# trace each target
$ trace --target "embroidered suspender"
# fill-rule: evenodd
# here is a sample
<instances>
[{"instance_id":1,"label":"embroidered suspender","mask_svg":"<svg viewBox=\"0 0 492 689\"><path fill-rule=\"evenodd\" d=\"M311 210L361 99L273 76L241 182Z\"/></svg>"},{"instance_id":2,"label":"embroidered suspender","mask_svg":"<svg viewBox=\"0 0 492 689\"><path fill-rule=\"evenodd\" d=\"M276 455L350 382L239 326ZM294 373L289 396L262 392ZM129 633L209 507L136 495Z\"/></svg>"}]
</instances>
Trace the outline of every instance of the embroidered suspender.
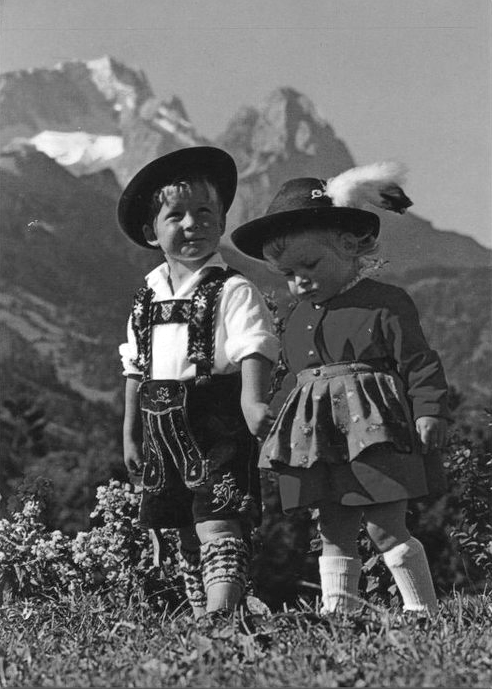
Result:
<instances>
[{"instance_id":1,"label":"embroidered suspender","mask_svg":"<svg viewBox=\"0 0 492 689\"><path fill-rule=\"evenodd\" d=\"M195 381L197 385L205 384L210 378L214 360L215 338L215 319L218 300L224 284L229 278L238 272L231 269L224 270L213 266L193 293L190 301L178 300L170 302L152 302L155 292L150 288L141 288L135 295L132 311L132 327L136 337L138 354L137 365L142 372L144 381L150 379L151 359L152 328L155 324L170 322L188 322L188 338L187 357L190 362L196 364L196 374Z\"/></svg>"},{"instance_id":2,"label":"embroidered suspender","mask_svg":"<svg viewBox=\"0 0 492 689\"><path fill-rule=\"evenodd\" d=\"M215 340L215 319L218 299L226 280L236 272L229 269L225 271L219 268L212 268L205 280L200 283L192 296L190 314L188 325L188 344L187 357L189 361L196 364L196 376L195 381L197 385L205 384L210 378L214 360Z\"/></svg>"},{"instance_id":3,"label":"embroidered suspender","mask_svg":"<svg viewBox=\"0 0 492 689\"><path fill-rule=\"evenodd\" d=\"M150 362L151 346L152 324L151 313L152 315L152 299L154 295L154 291L150 288L143 287L138 290L134 298L131 322L133 331L135 335L137 344L137 358L136 365L142 372L143 380L149 379L150 375Z\"/></svg>"}]
</instances>

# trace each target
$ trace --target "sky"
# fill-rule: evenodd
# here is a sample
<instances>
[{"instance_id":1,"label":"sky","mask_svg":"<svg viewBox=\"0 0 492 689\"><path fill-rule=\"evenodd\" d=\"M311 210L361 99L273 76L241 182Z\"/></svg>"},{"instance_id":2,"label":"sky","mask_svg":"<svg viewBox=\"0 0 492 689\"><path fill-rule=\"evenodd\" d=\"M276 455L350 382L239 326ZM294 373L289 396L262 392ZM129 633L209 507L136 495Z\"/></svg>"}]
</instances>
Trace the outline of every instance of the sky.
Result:
<instances>
[{"instance_id":1,"label":"sky","mask_svg":"<svg viewBox=\"0 0 492 689\"><path fill-rule=\"evenodd\" d=\"M482 244L492 248L492 66L492 2L483 0L0 0L0 72L55 66L58 62L75 59L86 60L108 55L145 72L156 96L165 100L176 94L183 102L193 124L200 133L211 138L223 131L231 118L242 105L260 106L275 87L290 86L307 95L346 145L358 165L385 159L402 160L410 169L406 191L415 203L412 211L440 228L472 236Z\"/></svg>"}]
</instances>

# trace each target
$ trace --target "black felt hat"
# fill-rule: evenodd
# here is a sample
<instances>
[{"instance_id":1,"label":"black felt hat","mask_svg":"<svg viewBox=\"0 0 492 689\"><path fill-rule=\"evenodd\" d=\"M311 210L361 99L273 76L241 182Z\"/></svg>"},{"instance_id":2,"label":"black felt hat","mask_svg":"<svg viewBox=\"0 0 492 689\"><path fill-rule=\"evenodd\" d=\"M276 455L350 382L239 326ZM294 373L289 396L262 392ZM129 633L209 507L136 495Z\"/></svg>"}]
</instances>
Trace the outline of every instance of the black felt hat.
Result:
<instances>
[{"instance_id":1,"label":"black felt hat","mask_svg":"<svg viewBox=\"0 0 492 689\"><path fill-rule=\"evenodd\" d=\"M117 216L120 227L129 238L141 246L148 248L154 248L147 243L143 231L144 225L148 223L149 208L153 194L158 189L186 175L202 176L208 180L216 187L224 208L224 213L229 210L235 195L237 184L237 169L233 159L227 152L214 147L202 146L181 149L155 159L140 170L127 185L120 198L117 209Z\"/></svg>"},{"instance_id":2,"label":"black felt hat","mask_svg":"<svg viewBox=\"0 0 492 689\"><path fill-rule=\"evenodd\" d=\"M356 235L372 234L375 238L379 233L380 221L376 214L365 210L349 207L335 206L332 200L326 193L323 181L316 178L296 178L286 181L272 201L264 216L257 218L238 227L231 233L231 239L235 246L244 253L256 259L263 259L263 244L272 236L281 232L291 232L319 225L329 228L345 230Z\"/></svg>"}]
</instances>

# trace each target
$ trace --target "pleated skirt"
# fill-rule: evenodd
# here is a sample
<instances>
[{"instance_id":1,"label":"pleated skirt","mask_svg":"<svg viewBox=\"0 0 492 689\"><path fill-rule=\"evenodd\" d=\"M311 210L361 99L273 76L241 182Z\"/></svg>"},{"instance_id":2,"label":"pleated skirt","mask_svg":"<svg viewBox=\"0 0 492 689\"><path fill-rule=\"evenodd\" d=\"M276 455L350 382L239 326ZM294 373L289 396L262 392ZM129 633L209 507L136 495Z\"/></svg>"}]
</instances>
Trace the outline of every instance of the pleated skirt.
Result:
<instances>
[{"instance_id":1,"label":"pleated skirt","mask_svg":"<svg viewBox=\"0 0 492 689\"><path fill-rule=\"evenodd\" d=\"M279 484L283 508L286 512L297 507L312 506L325 499L347 505L366 505L443 493L445 486L445 478L440 455L437 451L423 457L405 394L403 381L385 360L376 362L357 362L328 365L301 371L297 377L297 384L286 400L261 450L259 466L279 472Z\"/></svg>"}]
</instances>

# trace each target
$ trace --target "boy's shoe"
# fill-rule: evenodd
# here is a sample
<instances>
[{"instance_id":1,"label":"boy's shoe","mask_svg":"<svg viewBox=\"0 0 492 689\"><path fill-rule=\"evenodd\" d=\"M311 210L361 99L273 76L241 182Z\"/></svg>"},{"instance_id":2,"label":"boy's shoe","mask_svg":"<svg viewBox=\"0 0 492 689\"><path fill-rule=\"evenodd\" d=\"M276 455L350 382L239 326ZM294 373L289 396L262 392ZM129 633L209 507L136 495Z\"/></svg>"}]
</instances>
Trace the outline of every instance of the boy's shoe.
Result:
<instances>
[{"instance_id":1,"label":"boy's shoe","mask_svg":"<svg viewBox=\"0 0 492 689\"><path fill-rule=\"evenodd\" d=\"M234 611L224 610L225 609L207 612L196 621L196 626L198 634L209 636L219 636L223 630L229 627L232 629L232 623Z\"/></svg>"}]
</instances>

